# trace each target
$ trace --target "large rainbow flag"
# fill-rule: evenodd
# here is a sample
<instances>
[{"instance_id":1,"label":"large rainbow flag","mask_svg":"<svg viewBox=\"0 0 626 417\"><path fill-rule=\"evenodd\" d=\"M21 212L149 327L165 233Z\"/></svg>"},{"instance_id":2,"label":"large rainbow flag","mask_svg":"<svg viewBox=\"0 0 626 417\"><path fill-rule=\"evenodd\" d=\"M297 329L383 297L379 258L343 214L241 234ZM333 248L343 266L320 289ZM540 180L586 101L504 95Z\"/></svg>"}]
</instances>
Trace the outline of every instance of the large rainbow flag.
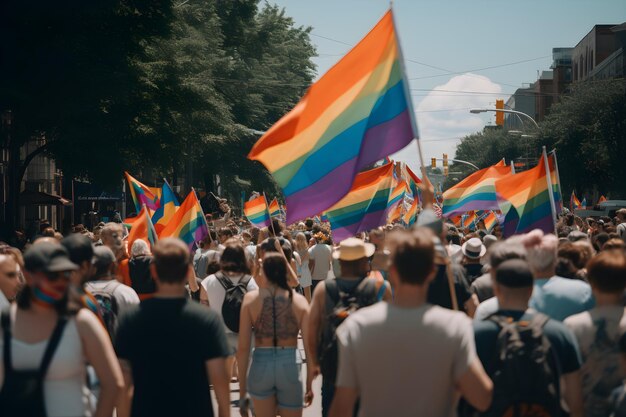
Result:
<instances>
[{"instance_id":1,"label":"large rainbow flag","mask_svg":"<svg viewBox=\"0 0 626 417\"><path fill-rule=\"evenodd\" d=\"M550 170L551 180L555 205L556 213L557 215L562 212L563 204L563 199L558 177L556 157L556 152L554 151L548 155L548 161Z\"/></svg>"},{"instance_id":2,"label":"large rainbow flag","mask_svg":"<svg viewBox=\"0 0 626 417\"><path fill-rule=\"evenodd\" d=\"M159 238L171 237L175 237L179 238L189 245L190 251L195 243L201 240L208 235L208 224L194 190L192 190L181 204L176 212L170 220L165 228L160 233Z\"/></svg>"},{"instance_id":3,"label":"large rainbow flag","mask_svg":"<svg viewBox=\"0 0 626 417\"><path fill-rule=\"evenodd\" d=\"M299 103L265 133L253 147L248 157L263 163L283 190L289 211L286 219L288 224L323 212L341 200L350 190L359 170L405 147L418 135L398 41L395 30L392 13L390 9L369 33L349 52L314 84L309 89Z\"/></svg>"},{"instance_id":4,"label":"large rainbow flag","mask_svg":"<svg viewBox=\"0 0 626 417\"><path fill-rule=\"evenodd\" d=\"M129 185L130 190L137 212L139 212L144 204L145 204L147 208L154 211L158 209L160 205L160 197L161 191L159 188L149 187L143 184L130 175L129 173L125 171L125 176Z\"/></svg>"},{"instance_id":5,"label":"large rainbow flag","mask_svg":"<svg viewBox=\"0 0 626 417\"><path fill-rule=\"evenodd\" d=\"M496 191L502 200L502 211L505 215L503 230L505 236L529 232L534 229L540 229L547 233L554 232L554 223L550 195L551 191L547 184L553 184L547 176L545 160L547 157L544 152L536 167L531 169L499 180L495 182Z\"/></svg>"},{"instance_id":6,"label":"large rainbow flag","mask_svg":"<svg viewBox=\"0 0 626 417\"><path fill-rule=\"evenodd\" d=\"M390 194L387 206L390 211L392 210L402 202L404 198L405 193L407 189L407 185L405 181L401 180L396 186Z\"/></svg>"},{"instance_id":7,"label":"large rainbow flag","mask_svg":"<svg viewBox=\"0 0 626 417\"><path fill-rule=\"evenodd\" d=\"M349 237L353 236L362 231L367 231L386 223L388 202L393 183L393 164L387 164L380 167L367 171L358 174L349 193L336 204L325 212L330 222L333 236L337 242Z\"/></svg>"},{"instance_id":8,"label":"large rainbow flag","mask_svg":"<svg viewBox=\"0 0 626 417\"><path fill-rule=\"evenodd\" d=\"M484 220L485 227L488 232L494 231L493 230L498 223L498 219L495 212L491 211L483 220Z\"/></svg>"},{"instance_id":9,"label":"large rainbow flag","mask_svg":"<svg viewBox=\"0 0 626 417\"><path fill-rule=\"evenodd\" d=\"M499 209L498 201L494 184L498 180L512 175L509 167L500 162L490 167L482 169L470 175L460 182L443 193L443 204L442 211L444 216L448 217L453 215L475 210L494 210Z\"/></svg>"},{"instance_id":10,"label":"large rainbow flag","mask_svg":"<svg viewBox=\"0 0 626 417\"><path fill-rule=\"evenodd\" d=\"M132 223L130 231L127 237L127 245L129 254L136 239L142 239L152 247L158 240L156 231L145 204Z\"/></svg>"},{"instance_id":11,"label":"large rainbow flag","mask_svg":"<svg viewBox=\"0 0 626 417\"><path fill-rule=\"evenodd\" d=\"M264 195L261 195L245 203L244 204L244 213L247 218L253 226L261 228L264 227L268 227L270 224L270 216L266 200Z\"/></svg>"},{"instance_id":12,"label":"large rainbow flag","mask_svg":"<svg viewBox=\"0 0 626 417\"><path fill-rule=\"evenodd\" d=\"M168 183L164 182L162 189L160 203L160 207L156 210L152 216L152 222L158 235L163 230L172 218L180 205L173 191Z\"/></svg>"}]
</instances>

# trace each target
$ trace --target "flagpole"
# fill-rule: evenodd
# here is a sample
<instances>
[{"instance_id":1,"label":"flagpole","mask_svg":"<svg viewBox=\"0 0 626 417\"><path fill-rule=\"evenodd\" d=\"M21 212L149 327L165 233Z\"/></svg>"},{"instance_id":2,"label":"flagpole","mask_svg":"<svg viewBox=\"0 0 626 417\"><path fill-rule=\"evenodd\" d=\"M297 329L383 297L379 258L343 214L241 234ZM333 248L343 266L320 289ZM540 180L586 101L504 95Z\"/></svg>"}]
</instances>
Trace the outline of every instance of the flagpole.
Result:
<instances>
[{"instance_id":1,"label":"flagpole","mask_svg":"<svg viewBox=\"0 0 626 417\"><path fill-rule=\"evenodd\" d=\"M557 157L556 153L556 149L554 149L550 152L554 155L555 168L556 172L556 176L559 193L561 196L561 200L563 200L563 195L561 186L560 175L558 165ZM563 204L562 202L563 206L564 208L564 202Z\"/></svg>"},{"instance_id":2,"label":"flagpole","mask_svg":"<svg viewBox=\"0 0 626 417\"><path fill-rule=\"evenodd\" d=\"M267 199L264 191L263 193L263 197L265 201L266 207L267 212L270 220L270 226L273 232L275 238L278 238L273 223L271 214L269 211L269 207L267 203Z\"/></svg>"},{"instance_id":3,"label":"flagpole","mask_svg":"<svg viewBox=\"0 0 626 417\"><path fill-rule=\"evenodd\" d=\"M548 190L551 207L551 211L553 222L554 227L555 235L559 236L556 229L556 210L553 190L549 165L547 157L546 148L544 145L542 148L542 155L544 162L546 173L546 179L548 186Z\"/></svg>"}]
</instances>

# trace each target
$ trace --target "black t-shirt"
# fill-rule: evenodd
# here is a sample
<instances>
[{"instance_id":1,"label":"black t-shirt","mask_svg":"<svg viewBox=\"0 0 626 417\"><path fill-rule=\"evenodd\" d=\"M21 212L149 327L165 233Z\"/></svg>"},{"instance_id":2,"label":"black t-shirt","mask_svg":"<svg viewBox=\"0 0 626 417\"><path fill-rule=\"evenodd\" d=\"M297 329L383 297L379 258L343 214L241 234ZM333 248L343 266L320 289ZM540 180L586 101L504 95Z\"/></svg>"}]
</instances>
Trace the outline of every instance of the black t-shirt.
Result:
<instances>
[{"instance_id":1,"label":"black t-shirt","mask_svg":"<svg viewBox=\"0 0 626 417\"><path fill-rule=\"evenodd\" d=\"M216 313L194 302L181 298L153 298L143 301L138 307L129 310L120 317L115 343L115 347L119 358L129 361L131 365L134 384L134 393L131 415L151 417L164 416L213 416L206 365L207 360L228 356L230 352L222 323Z\"/></svg>"},{"instance_id":2,"label":"black t-shirt","mask_svg":"<svg viewBox=\"0 0 626 417\"><path fill-rule=\"evenodd\" d=\"M438 265L437 274L435 278L430 284L428 291L427 299L428 303L441 306L445 308L452 309L452 304L447 274L445 265ZM464 304L472 295L469 284L466 279L463 268L459 265L453 263L452 268L455 284L455 290L458 303L460 309L464 311Z\"/></svg>"}]
</instances>

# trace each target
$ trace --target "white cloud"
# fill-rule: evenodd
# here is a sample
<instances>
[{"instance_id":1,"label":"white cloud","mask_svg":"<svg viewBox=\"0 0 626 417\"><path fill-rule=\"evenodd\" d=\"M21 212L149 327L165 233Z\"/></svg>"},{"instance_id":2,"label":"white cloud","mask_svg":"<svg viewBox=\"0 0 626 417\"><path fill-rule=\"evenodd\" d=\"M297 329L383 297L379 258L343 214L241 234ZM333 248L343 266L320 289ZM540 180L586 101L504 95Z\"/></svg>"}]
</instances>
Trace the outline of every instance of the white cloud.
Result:
<instances>
[{"instance_id":1,"label":"white cloud","mask_svg":"<svg viewBox=\"0 0 626 417\"><path fill-rule=\"evenodd\" d=\"M494 120L494 113L488 113L483 116L468 113L470 108L493 108L496 99L503 98L501 86L484 76L468 73L461 75L455 76L446 83L435 87L416 107L416 115L425 161L429 162L431 157L441 158L443 153L447 153L451 159L455 153L456 146L460 139L466 135L480 131L487 122ZM419 169L417 146L413 143L394 155L393 159L407 162L412 168Z\"/></svg>"}]
</instances>

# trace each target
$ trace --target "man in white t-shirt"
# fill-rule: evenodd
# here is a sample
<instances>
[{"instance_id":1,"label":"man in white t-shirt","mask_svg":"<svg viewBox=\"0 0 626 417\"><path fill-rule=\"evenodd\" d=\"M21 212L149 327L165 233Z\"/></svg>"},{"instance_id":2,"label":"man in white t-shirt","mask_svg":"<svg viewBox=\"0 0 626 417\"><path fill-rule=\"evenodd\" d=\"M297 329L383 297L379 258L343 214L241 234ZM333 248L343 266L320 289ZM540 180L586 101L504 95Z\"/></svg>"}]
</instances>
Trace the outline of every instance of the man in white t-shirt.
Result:
<instances>
[{"instance_id":1,"label":"man in white t-shirt","mask_svg":"<svg viewBox=\"0 0 626 417\"><path fill-rule=\"evenodd\" d=\"M616 231L618 233L622 240L626 241L626 208L623 208L616 211L617 224Z\"/></svg>"},{"instance_id":2,"label":"man in white t-shirt","mask_svg":"<svg viewBox=\"0 0 626 417\"><path fill-rule=\"evenodd\" d=\"M314 290L318 283L324 280L328 277L328 273L331 267L331 247L321 242L318 242L309 249L309 267L311 271L312 279L312 291Z\"/></svg>"},{"instance_id":3,"label":"man in white t-shirt","mask_svg":"<svg viewBox=\"0 0 626 417\"><path fill-rule=\"evenodd\" d=\"M93 260L92 263L95 269L94 275L85 283L85 289L95 297L98 298L98 294L104 293L108 293L115 298L116 306L117 311L113 312L119 317L122 312L130 307L140 303L139 297L134 289L116 280L116 261L115 256L112 250L106 246L96 246L94 250Z\"/></svg>"},{"instance_id":4,"label":"man in white t-shirt","mask_svg":"<svg viewBox=\"0 0 626 417\"><path fill-rule=\"evenodd\" d=\"M391 258L390 279L395 292L393 303L381 302L352 313L338 328L339 363L335 394L330 413L331 417L351 416L358 398L360 402L359 417L395 416L447 417L456 416L459 393L478 410L485 411L491 403L493 386L476 355L474 337L471 321L465 314L426 303L429 283L436 275L433 235L429 230L419 229L414 232L399 232L391 238L390 247L394 248Z\"/></svg>"}]
</instances>

